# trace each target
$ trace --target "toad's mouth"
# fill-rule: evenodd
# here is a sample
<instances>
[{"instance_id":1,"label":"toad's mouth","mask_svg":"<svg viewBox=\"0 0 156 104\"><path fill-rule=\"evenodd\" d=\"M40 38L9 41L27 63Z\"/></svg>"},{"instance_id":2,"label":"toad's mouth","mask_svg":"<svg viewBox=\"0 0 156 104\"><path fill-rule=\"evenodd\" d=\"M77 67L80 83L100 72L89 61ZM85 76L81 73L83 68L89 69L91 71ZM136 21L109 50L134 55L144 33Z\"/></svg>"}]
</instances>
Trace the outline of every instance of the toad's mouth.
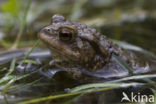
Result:
<instances>
[{"instance_id":1,"label":"toad's mouth","mask_svg":"<svg viewBox=\"0 0 156 104\"><path fill-rule=\"evenodd\" d=\"M74 61L78 61L78 60L80 57L80 53L72 50L69 46L65 44L58 39L56 38L58 37L56 37L51 34L48 34L44 32L46 31L41 31L38 35L41 40L46 44L51 51L53 54L53 52L59 54L61 58L63 55L64 59L66 56L66 58Z\"/></svg>"},{"instance_id":2,"label":"toad's mouth","mask_svg":"<svg viewBox=\"0 0 156 104\"><path fill-rule=\"evenodd\" d=\"M79 59L69 54L64 53L52 47L49 47L50 51L51 49L52 57L54 53L54 55L56 55L61 59L65 61L66 60L67 62L67 60L71 62L71 61L75 61L73 62L77 61L75 62L79 61ZM53 58L54 58L55 57L53 57Z\"/></svg>"}]
</instances>

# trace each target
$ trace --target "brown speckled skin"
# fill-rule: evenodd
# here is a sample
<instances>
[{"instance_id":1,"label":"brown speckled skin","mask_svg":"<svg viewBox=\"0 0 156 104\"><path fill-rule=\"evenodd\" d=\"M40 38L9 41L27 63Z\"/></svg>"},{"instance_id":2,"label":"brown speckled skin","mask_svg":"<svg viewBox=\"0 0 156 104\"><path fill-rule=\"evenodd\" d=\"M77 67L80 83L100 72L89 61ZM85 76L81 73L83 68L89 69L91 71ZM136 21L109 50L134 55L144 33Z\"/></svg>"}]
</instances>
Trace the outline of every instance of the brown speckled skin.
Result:
<instances>
[{"instance_id":1,"label":"brown speckled skin","mask_svg":"<svg viewBox=\"0 0 156 104\"><path fill-rule=\"evenodd\" d=\"M140 63L136 62L137 58L133 53L124 50L120 47L115 44L111 41L105 36L96 31L96 29L89 27L86 25L82 23L77 22L73 22L66 20L63 16L59 15L54 15L52 18L52 24L48 26L43 28L38 35L41 40L48 46L56 63L58 63L63 67L81 68L91 72L94 72L98 70L106 70L110 71L115 70L114 74L118 72L121 68L121 66L116 63L112 57L112 53L119 57L132 68L135 70L139 69L148 70L147 67L147 63ZM72 31L72 41L67 42L65 41L60 40L59 35L59 30L63 28L67 28Z\"/></svg>"}]
</instances>

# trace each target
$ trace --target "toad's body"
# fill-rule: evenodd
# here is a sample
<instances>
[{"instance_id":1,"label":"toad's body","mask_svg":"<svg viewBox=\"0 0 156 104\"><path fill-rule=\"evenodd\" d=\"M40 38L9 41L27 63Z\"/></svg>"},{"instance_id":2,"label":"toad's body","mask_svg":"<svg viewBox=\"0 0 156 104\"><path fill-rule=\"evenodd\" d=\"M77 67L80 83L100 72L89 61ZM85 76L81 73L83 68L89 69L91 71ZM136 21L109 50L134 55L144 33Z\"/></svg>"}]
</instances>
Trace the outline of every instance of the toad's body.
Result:
<instances>
[{"instance_id":1,"label":"toad's body","mask_svg":"<svg viewBox=\"0 0 156 104\"><path fill-rule=\"evenodd\" d=\"M39 38L47 45L51 52L54 60L55 62L63 67L68 68L76 68L81 69L89 73L94 73L95 76L105 77L109 77L120 76L128 75L128 71L112 57L114 55L118 57L125 63L130 67L133 69L134 73L136 73L139 71L143 72L147 72L149 69L148 63L141 61L139 61L137 57L131 52L124 50L120 47L115 44L103 35L96 31L96 29L92 28L89 27L84 24L77 22L72 22L67 20L62 16L58 15L54 15L52 18L52 24L42 29L39 34Z\"/></svg>"}]
</instances>

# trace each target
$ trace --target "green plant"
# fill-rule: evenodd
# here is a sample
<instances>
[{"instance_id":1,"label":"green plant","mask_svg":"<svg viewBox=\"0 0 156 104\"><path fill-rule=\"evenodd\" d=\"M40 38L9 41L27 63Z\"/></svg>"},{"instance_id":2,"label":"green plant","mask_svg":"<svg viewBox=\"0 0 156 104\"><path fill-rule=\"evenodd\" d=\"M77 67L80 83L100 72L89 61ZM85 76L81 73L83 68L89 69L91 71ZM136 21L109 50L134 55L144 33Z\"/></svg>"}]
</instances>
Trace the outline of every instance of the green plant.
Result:
<instances>
[{"instance_id":1,"label":"green plant","mask_svg":"<svg viewBox=\"0 0 156 104\"><path fill-rule=\"evenodd\" d=\"M16 49L17 48L21 37L25 26L26 24L26 20L28 13L31 3L32 0L28 0L26 6L24 0L8 0L4 3L3 3L1 8L4 14L6 14L3 16L7 17L5 19L6 24L5 26L5 30L10 31L11 31L11 29L15 27L18 28L17 26L19 26L19 27L18 31L19 30L17 34L17 37L12 47L12 49Z\"/></svg>"}]
</instances>

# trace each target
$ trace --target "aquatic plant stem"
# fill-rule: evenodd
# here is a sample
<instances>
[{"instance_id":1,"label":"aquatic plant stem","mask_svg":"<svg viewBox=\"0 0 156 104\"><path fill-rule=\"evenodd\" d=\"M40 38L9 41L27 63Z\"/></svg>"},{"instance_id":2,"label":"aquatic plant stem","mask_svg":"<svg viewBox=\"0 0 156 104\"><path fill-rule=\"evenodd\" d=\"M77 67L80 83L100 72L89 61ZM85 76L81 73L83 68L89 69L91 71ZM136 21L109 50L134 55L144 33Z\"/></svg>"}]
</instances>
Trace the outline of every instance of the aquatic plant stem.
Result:
<instances>
[{"instance_id":1,"label":"aquatic plant stem","mask_svg":"<svg viewBox=\"0 0 156 104\"><path fill-rule=\"evenodd\" d=\"M12 49L16 49L17 48L22 35L26 22L26 20L28 13L32 0L28 0L28 2L25 10L24 13L23 19L21 21L19 32L18 31L17 37L14 43L11 48Z\"/></svg>"},{"instance_id":2,"label":"aquatic plant stem","mask_svg":"<svg viewBox=\"0 0 156 104\"><path fill-rule=\"evenodd\" d=\"M32 52L35 48L40 42L40 40L37 40L36 42L28 53L24 58L21 63L20 65L22 65Z\"/></svg>"},{"instance_id":3,"label":"aquatic plant stem","mask_svg":"<svg viewBox=\"0 0 156 104\"><path fill-rule=\"evenodd\" d=\"M122 86L123 86L123 84L116 84L116 86L111 86L102 88L98 88L97 90L97 88L93 88L86 90L79 91L75 92L62 94L58 95L53 95L45 97L38 98L34 99L21 102L17 103L20 104L27 104L36 103L44 101L58 99L67 97L74 96L86 93L91 93L103 91L106 91L119 88ZM125 87L135 86L138 84L134 83L124 83L124 88Z\"/></svg>"}]
</instances>

